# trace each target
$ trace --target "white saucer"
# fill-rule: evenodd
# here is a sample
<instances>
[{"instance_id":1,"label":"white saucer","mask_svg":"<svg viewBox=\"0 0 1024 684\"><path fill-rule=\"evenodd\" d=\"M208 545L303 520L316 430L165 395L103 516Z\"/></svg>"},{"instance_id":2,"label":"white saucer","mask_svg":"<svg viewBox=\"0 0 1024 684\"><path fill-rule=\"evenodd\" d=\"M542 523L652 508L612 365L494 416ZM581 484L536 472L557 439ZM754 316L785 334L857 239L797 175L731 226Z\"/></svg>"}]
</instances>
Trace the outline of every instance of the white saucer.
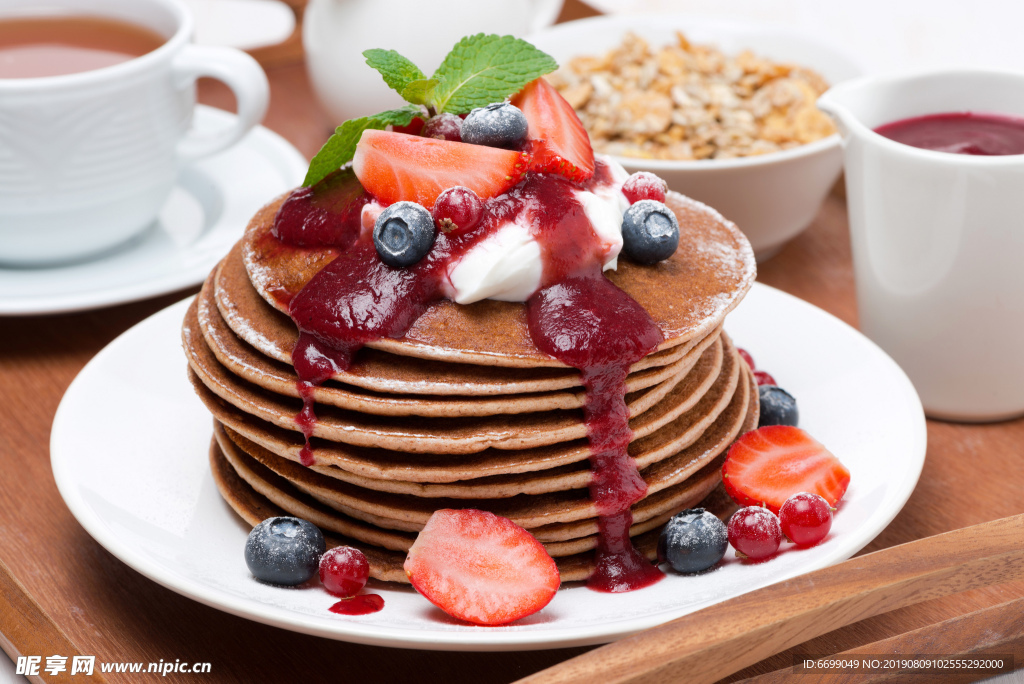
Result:
<instances>
[{"instance_id":1,"label":"white saucer","mask_svg":"<svg viewBox=\"0 0 1024 684\"><path fill-rule=\"evenodd\" d=\"M115 250L93 260L49 268L0 268L0 315L26 315L71 312L131 302L179 290L200 283L219 260L241 236L252 214L270 199L302 183L308 162L289 142L264 127L257 127L233 148L184 168L157 221L143 234ZM232 122L235 114L200 105L195 112L195 126L215 130Z\"/></svg>"},{"instance_id":2,"label":"white saucer","mask_svg":"<svg viewBox=\"0 0 1024 684\"><path fill-rule=\"evenodd\" d=\"M186 378L179 328L189 301L178 303L135 326L99 353L70 385L55 416L51 440L51 460L56 483L67 505L89 534L122 561L164 586L203 603L257 621L300 632L366 644L446 650L515 650L566 647L611 641L768 584L845 560L871 541L896 516L914 489L924 462L926 434L923 410L912 385L896 364L868 339L827 313L778 290L757 284L725 324L732 338L799 400L802 426L834 452L849 469L853 478L827 538L818 546L800 551L790 547L773 560L748 566L731 557L715 571L699 576L670 575L652 587L626 594L600 594L579 586L563 589L544 610L508 627L475 627L450 619L409 588L375 585L387 604L382 611L368 616L344 617L327 612L334 601L322 588L286 589L258 583L248 572L242 554L249 529L221 498L208 468L212 420Z\"/></svg>"}]
</instances>

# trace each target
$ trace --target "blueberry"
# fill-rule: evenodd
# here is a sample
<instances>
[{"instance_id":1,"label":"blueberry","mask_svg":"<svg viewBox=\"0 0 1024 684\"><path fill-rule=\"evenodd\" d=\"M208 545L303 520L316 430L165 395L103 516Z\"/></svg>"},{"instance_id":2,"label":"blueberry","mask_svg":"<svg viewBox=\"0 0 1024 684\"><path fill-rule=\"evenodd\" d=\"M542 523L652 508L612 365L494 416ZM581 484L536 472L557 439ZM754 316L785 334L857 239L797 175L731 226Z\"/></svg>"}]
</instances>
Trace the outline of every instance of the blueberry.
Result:
<instances>
[{"instance_id":1,"label":"blueberry","mask_svg":"<svg viewBox=\"0 0 1024 684\"><path fill-rule=\"evenodd\" d=\"M245 548L245 558L248 568L257 579L274 584L291 586L303 583L318 573L320 557L326 552L326 544L322 532L310 522L294 517L273 517L265 520L254 527L248 538Z\"/></svg>"},{"instance_id":2,"label":"blueberry","mask_svg":"<svg viewBox=\"0 0 1024 684\"><path fill-rule=\"evenodd\" d=\"M429 252L435 237L435 226L431 214L422 206L413 202L403 201L391 205L379 215L374 226L373 237L377 253L385 264L395 268L405 268L418 262Z\"/></svg>"},{"instance_id":3,"label":"blueberry","mask_svg":"<svg viewBox=\"0 0 1024 684\"><path fill-rule=\"evenodd\" d=\"M645 199L632 204L624 214L622 226L623 250L632 260L644 264L653 264L668 258L675 252L679 242L679 224L674 212L661 202Z\"/></svg>"},{"instance_id":4,"label":"blueberry","mask_svg":"<svg viewBox=\"0 0 1024 684\"><path fill-rule=\"evenodd\" d=\"M761 385L759 389L760 407L760 415L758 427L769 425L782 425L797 426L799 417L796 399L790 394L776 385Z\"/></svg>"},{"instance_id":5,"label":"blueberry","mask_svg":"<svg viewBox=\"0 0 1024 684\"><path fill-rule=\"evenodd\" d=\"M510 148L518 143L526 136L528 125L526 118L520 109L509 103L501 102L472 110L462 123L461 132L461 142L494 147Z\"/></svg>"},{"instance_id":6,"label":"blueberry","mask_svg":"<svg viewBox=\"0 0 1024 684\"><path fill-rule=\"evenodd\" d=\"M675 571L683 573L693 573L705 571L718 563L724 556L728 546L728 538L726 525L714 515L702 508L683 510L670 519L660 535L658 546L658 562L667 562Z\"/></svg>"}]
</instances>

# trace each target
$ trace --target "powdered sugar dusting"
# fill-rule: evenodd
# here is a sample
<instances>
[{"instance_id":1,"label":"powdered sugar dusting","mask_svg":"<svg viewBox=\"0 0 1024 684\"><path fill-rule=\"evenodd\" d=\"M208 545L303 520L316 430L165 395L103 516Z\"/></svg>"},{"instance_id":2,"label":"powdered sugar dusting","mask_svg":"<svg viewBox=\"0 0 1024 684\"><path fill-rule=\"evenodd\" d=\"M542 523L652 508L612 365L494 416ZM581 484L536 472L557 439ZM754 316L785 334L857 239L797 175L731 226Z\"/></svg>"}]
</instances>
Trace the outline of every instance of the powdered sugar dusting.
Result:
<instances>
[{"instance_id":1,"label":"powdered sugar dusting","mask_svg":"<svg viewBox=\"0 0 1024 684\"><path fill-rule=\"evenodd\" d=\"M228 326L238 337L264 354L282 362L291 363L291 350L282 348L275 340L268 337L252 325L246 317L240 315L238 311L218 301L218 309Z\"/></svg>"},{"instance_id":2,"label":"powdered sugar dusting","mask_svg":"<svg viewBox=\"0 0 1024 684\"><path fill-rule=\"evenodd\" d=\"M680 220L680 247L673 259L680 269L674 279L686 278L685 316L673 309L656 311L665 305L657 298L646 298L643 303L662 325L666 338L661 349L707 333L722 322L726 315L736 307L750 289L756 276L756 261L748 240L736 226L711 207L679 193L671 191L666 195L666 203L675 211Z\"/></svg>"},{"instance_id":3,"label":"powdered sugar dusting","mask_svg":"<svg viewBox=\"0 0 1024 684\"><path fill-rule=\"evenodd\" d=\"M722 267L730 270L739 278L745 281L752 281L756 273L756 261L754 252L749 242L737 226L712 207L680 193L670 191L670 195L680 204L693 211L707 215L735 236L735 244L730 245L725 243L713 241L705 241L700 246L701 251L710 258L718 261Z\"/></svg>"}]
</instances>

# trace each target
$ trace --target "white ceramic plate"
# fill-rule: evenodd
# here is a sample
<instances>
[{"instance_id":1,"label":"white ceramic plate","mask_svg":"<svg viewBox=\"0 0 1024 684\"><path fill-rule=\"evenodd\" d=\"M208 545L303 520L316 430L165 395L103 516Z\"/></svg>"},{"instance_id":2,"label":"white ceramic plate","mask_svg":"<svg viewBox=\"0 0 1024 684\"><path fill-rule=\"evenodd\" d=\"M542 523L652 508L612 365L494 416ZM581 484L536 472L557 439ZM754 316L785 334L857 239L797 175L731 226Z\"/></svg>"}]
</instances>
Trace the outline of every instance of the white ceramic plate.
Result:
<instances>
[{"instance_id":1,"label":"white ceramic plate","mask_svg":"<svg viewBox=\"0 0 1024 684\"><path fill-rule=\"evenodd\" d=\"M334 600L320 588L284 589L258 583L249 574L242 558L248 528L221 499L207 468L212 419L187 382L178 331L188 302L175 304L129 330L97 355L70 386L55 416L51 442L52 466L59 490L74 515L94 538L127 564L166 587L204 603L247 618L301 632L367 644L451 650L506 650L551 648L607 642L751 590L846 559L874 538L897 514L913 490L923 465L926 435L921 403L906 376L877 346L834 317L798 299L758 284L726 322L732 338L799 399L802 426L826 445L851 469L852 481L827 540L812 549L787 551L771 561L748 566L732 558L714 572L696 577L671 575L651 587L624 595L600 594L579 586L561 590L546 609L510 627L476 628L450 619L410 589L374 586L387 602L381 613L358 617L340 617L327 611Z\"/></svg>"},{"instance_id":2,"label":"white ceramic plate","mask_svg":"<svg viewBox=\"0 0 1024 684\"><path fill-rule=\"evenodd\" d=\"M156 221L146 232L111 252L90 261L48 268L0 268L0 315L27 315L71 312L136 301L199 284L242 234L251 216L269 199L301 184L308 162L289 142L265 128L257 127L231 149L181 169L177 184ZM229 124L235 115L212 107L198 106L194 118L196 128L214 130Z\"/></svg>"}]
</instances>

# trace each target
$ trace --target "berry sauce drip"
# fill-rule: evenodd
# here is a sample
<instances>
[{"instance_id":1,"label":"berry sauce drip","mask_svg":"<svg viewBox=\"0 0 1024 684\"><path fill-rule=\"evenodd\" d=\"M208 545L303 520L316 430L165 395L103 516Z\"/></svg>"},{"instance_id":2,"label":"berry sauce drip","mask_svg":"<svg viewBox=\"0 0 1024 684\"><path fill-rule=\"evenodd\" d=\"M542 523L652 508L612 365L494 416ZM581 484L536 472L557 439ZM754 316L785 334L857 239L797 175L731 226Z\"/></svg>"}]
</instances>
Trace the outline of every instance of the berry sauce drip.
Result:
<instances>
[{"instance_id":1,"label":"berry sauce drip","mask_svg":"<svg viewBox=\"0 0 1024 684\"><path fill-rule=\"evenodd\" d=\"M310 442L316 423L314 407L314 389L338 372L342 372L350 366L353 353L358 347L337 342L331 345L316 345L311 335L302 332L292 352L293 364L299 377L297 387L304 405L295 419L306 441L300 451L300 462L307 467L316 464Z\"/></svg>"},{"instance_id":2,"label":"berry sauce drip","mask_svg":"<svg viewBox=\"0 0 1024 684\"><path fill-rule=\"evenodd\" d=\"M304 406L296 418L306 440L300 454L301 463L308 466L316 462L310 442L316 424L313 397L314 388L336 374L346 371L350 367L353 354L368 342L387 337L400 337L425 312L429 304L443 296L442 286L449 264L488 233L484 229L468 234L448 235L439 232L429 254L417 264L403 269L392 268L381 261L370 237L364 237L322 269L289 301L289 314L301 333L292 354L294 367L299 378L297 386Z\"/></svg>"},{"instance_id":3,"label":"berry sauce drip","mask_svg":"<svg viewBox=\"0 0 1024 684\"><path fill-rule=\"evenodd\" d=\"M384 599L380 595L372 594L361 594L351 598L340 600L329 608L330 612L343 615L356 616L370 614L380 611L384 606Z\"/></svg>"},{"instance_id":4,"label":"berry sauce drip","mask_svg":"<svg viewBox=\"0 0 1024 684\"><path fill-rule=\"evenodd\" d=\"M383 264L365 233L311 279L290 301L289 313L301 333L292 355L304 407L296 419L306 438L301 461L308 466L316 461L309 444L316 422L313 404L313 388L350 366L353 354L370 340L402 336L433 302L443 297L448 268L479 241L524 212L543 253L544 267L541 288L526 304L530 334L537 348L580 371L586 392L585 417L591 449L592 479L589 492L599 512L597 567L587 586L605 592L629 591L653 584L664 575L634 548L628 534L632 521L631 505L645 496L647 487L626 450L631 439L625 381L631 366L656 348L663 339L660 329L637 302L603 276L604 249L573 192L581 186L553 174L532 174L508 193L486 201L480 227L464 234L438 232L430 252L418 264L399 270ZM343 234L334 240L326 232L309 231L324 245L339 246L358 232L358 212L339 199L331 210L348 218L341 222ZM274 234L287 244L304 247L312 243L306 232L281 230ZM584 187L611 182L610 171L598 161L593 180ZM345 189L348 203L357 203L360 211L368 200Z\"/></svg>"},{"instance_id":5,"label":"berry sauce drip","mask_svg":"<svg viewBox=\"0 0 1024 684\"><path fill-rule=\"evenodd\" d=\"M628 424L629 414L625 400L627 375L631 365L641 359L662 341L663 334L647 313L636 301L605 278L597 267L568 277L537 292L527 303L528 320L532 339L539 349L580 371L586 392L585 415L591 451L592 476L589 489L599 515L599 534L596 569L587 584L597 591L622 592L641 588L660 580L663 574L633 547L629 535L632 518L630 506L646 494L647 488L627 450L632 434Z\"/></svg>"}]
</instances>

